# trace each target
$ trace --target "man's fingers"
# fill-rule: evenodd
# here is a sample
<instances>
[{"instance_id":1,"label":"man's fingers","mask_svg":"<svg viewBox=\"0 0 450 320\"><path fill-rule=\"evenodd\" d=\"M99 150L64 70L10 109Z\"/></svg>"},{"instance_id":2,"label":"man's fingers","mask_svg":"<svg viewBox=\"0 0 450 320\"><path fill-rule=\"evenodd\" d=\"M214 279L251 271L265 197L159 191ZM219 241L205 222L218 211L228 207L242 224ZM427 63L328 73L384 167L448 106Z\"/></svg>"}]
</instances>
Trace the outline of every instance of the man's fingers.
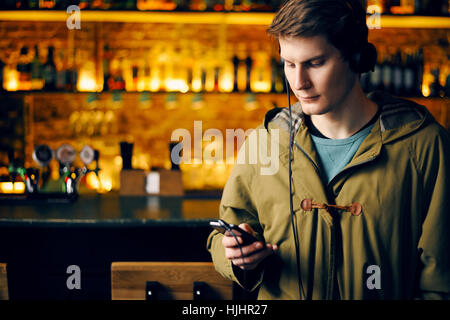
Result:
<instances>
[{"instance_id":1,"label":"man's fingers","mask_svg":"<svg viewBox=\"0 0 450 320\"><path fill-rule=\"evenodd\" d=\"M237 247L238 245L235 238L236 237L225 235L222 240L222 243L225 248L228 248ZM242 245L243 243L243 241L241 237L240 236L236 236L238 242Z\"/></svg>"},{"instance_id":2,"label":"man's fingers","mask_svg":"<svg viewBox=\"0 0 450 320\"><path fill-rule=\"evenodd\" d=\"M243 223L239 225L240 228L249 233L252 235L255 235L255 233L251 226L250 225L246 223Z\"/></svg>"},{"instance_id":3,"label":"man's fingers","mask_svg":"<svg viewBox=\"0 0 450 320\"><path fill-rule=\"evenodd\" d=\"M242 257L242 255L247 256L251 255L255 252L260 250L264 248L263 244L260 242L256 242L246 246L244 246L240 248L236 246L237 247L226 247L225 254L228 259L234 259Z\"/></svg>"},{"instance_id":4,"label":"man's fingers","mask_svg":"<svg viewBox=\"0 0 450 320\"><path fill-rule=\"evenodd\" d=\"M256 252L251 255L242 257L238 257L234 259L231 259L232 263L236 266L241 268L242 269L249 270L254 268L265 258L273 253L273 249L269 248L264 249L264 250Z\"/></svg>"}]
</instances>

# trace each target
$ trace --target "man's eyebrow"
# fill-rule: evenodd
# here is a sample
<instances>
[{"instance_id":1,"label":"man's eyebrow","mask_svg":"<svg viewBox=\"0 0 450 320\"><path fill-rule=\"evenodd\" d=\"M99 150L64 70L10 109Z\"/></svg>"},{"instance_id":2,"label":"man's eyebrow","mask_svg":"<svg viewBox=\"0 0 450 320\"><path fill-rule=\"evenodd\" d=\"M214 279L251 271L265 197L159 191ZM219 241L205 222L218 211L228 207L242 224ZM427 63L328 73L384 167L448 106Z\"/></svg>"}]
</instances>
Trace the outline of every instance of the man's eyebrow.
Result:
<instances>
[{"instance_id":1,"label":"man's eyebrow","mask_svg":"<svg viewBox=\"0 0 450 320\"><path fill-rule=\"evenodd\" d=\"M325 58L326 56L325 54L321 54L316 56L315 56L300 63L302 63L303 64L311 62L315 60L317 60ZM280 55L280 56L284 61L291 62L290 60L285 58Z\"/></svg>"}]
</instances>

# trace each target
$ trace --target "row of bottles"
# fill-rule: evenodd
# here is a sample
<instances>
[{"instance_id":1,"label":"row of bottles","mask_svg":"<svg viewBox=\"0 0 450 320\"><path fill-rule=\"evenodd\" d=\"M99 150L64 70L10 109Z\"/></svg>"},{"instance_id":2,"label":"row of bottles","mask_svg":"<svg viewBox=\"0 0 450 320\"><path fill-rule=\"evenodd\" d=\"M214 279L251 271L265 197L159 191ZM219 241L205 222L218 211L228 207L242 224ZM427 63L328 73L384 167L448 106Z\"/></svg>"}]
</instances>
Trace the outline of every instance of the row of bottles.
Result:
<instances>
[{"instance_id":1,"label":"row of bottles","mask_svg":"<svg viewBox=\"0 0 450 320\"><path fill-rule=\"evenodd\" d=\"M423 80L425 76L425 65L423 49L420 48L416 51L406 50L402 51L398 50L393 54L382 51L378 53L378 60L373 72L362 74L360 79L362 87L365 92L370 92L376 90L386 90L397 96L414 97L419 97L423 96L430 97L441 97L450 96L449 88L450 82L450 73L447 78L445 87L440 84L440 79L439 69L429 70L427 75L432 77L433 81L425 86Z\"/></svg>"},{"instance_id":2,"label":"row of bottles","mask_svg":"<svg viewBox=\"0 0 450 320\"><path fill-rule=\"evenodd\" d=\"M202 50L198 47L161 45L150 49L141 49L134 53L112 50L108 45L104 46L98 68L91 52L78 48L71 50L48 46L46 60L42 59L39 45L34 45L33 50L27 46L22 47L16 61L5 58L3 62L0 56L0 80L3 84L2 89L9 91L60 91L71 92L78 91L97 92L101 91L158 92L265 92L280 93L284 91L283 70L276 55L263 50L261 46L249 49L242 43L235 48L234 52L211 49Z\"/></svg>"},{"instance_id":3,"label":"row of bottles","mask_svg":"<svg viewBox=\"0 0 450 320\"><path fill-rule=\"evenodd\" d=\"M32 47L23 46L15 60L0 57L0 90L14 91L111 92L226 92L285 93L284 71L277 54L268 52L256 43L248 45L241 43L231 50L201 49L197 44L173 46L160 44L148 49L141 49L134 51L113 50L108 45L104 46L97 66L92 53L87 50L79 48L72 50L50 46L42 48L36 44ZM439 70L425 70L424 54L422 49L415 50L404 49L393 54L380 50L374 71L361 75L361 83L364 91L386 90L400 96L449 96L440 84ZM424 71L429 78L434 76L434 81L426 81L426 89L423 85ZM40 55L40 49L46 49L46 55ZM444 83L445 78L440 81Z\"/></svg>"},{"instance_id":4,"label":"row of bottles","mask_svg":"<svg viewBox=\"0 0 450 320\"><path fill-rule=\"evenodd\" d=\"M82 9L107 10L144 10L167 11L177 10L180 11L265 11L272 12L278 9L280 2L273 0L127 0L123 1L115 0L79 0L75 1L61 0L6 0L0 5L0 9L64 9L71 5L77 5Z\"/></svg>"}]
</instances>

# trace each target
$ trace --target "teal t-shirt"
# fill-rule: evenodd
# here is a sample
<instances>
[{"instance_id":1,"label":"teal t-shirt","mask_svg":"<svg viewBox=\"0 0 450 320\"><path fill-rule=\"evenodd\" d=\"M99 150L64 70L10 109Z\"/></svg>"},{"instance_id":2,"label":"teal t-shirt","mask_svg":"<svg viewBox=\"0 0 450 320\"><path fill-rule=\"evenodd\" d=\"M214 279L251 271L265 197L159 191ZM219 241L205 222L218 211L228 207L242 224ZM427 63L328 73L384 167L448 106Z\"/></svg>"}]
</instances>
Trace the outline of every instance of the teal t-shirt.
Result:
<instances>
[{"instance_id":1,"label":"teal t-shirt","mask_svg":"<svg viewBox=\"0 0 450 320\"><path fill-rule=\"evenodd\" d=\"M360 145L370 132L374 125L374 123L372 123L361 130L348 138L342 139L332 139L321 137L311 134L312 139L318 153L321 163L321 165L328 183L331 181L333 177L337 174L350 162Z\"/></svg>"}]
</instances>

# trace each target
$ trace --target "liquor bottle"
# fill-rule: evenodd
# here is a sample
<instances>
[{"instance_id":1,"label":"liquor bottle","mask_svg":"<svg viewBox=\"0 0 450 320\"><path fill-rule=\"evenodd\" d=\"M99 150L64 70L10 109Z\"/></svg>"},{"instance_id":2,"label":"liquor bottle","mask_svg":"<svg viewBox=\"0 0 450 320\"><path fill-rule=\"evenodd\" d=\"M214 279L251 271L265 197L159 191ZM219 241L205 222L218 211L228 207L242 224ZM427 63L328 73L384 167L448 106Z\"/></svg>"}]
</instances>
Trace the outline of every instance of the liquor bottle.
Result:
<instances>
[{"instance_id":1,"label":"liquor bottle","mask_svg":"<svg viewBox=\"0 0 450 320\"><path fill-rule=\"evenodd\" d=\"M445 87L445 95L446 97L450 97L450 73L449 73L446 78Z\"/></svg>"},{"instance_id":2,"label":"liquor bottle","mask_svg":"<svg viewBox=\"0 0 450 320\"><path fill-rule=\"evenodd\" d=\"M31 62L28 56L28 47L24 45L21 49L19 58L18 59L17 67L17 71L19 74L19 90L31 90Z\"/></svg>"},{"instance_id":3,"label":"liquor bottle","mask_svg":"<svg viewBox=\"0 0 450 320\"><path fill-rule=\"evenodd\" d=\"M397 51L395 55L394 56L392 68L392 90L393 94L398 95L403 95L404 93L403 81L404 77L403 75L404 71L404 67L401 54L401 51Z\"/></svg>"},{"instance_id":4,"label":"liquor bottle","mask_svg":"<svg viewBox=\"0 0 450 320\"><path fill-rule=\"evenodd\" d=\"M370 84L371 90L383 90L382 73L382 68L381 63L383 55L381 51L378 55L377 62L374 68L374 71L370 73Z\"/></svg>"},{"instance_id":5,"label":"liquor bottle","mask_svg":"<svg viewBox=\"0 0 450 320\"><path fill-rule=\"evenodd\" d=\"M40 60L38 45L35 45L34 48L35 53L33 59L31 63L31 90L42 90L44 86L43 70L43 66Z\"/></svg>"},{"instance_id":6,"label":"liquor bottle","mask_svg":"<svg viewBox=\"0 0 450 320\"><path fill-rule=\"evenodd\" d=\"M48 54L46 64L45 62L43 70L44 72L44 81L45 79L44 89L47 91L54 91L56 88L56 69L54 61L54 47L49 45L48 50Z\"/></svg>"},{"instance_id":7,"label":"liquor bottle","mask_svg":"<svg viewBox=\"0 0 450 320\"><path fill-rule=\"evenodd\" d=\"M382 81L384 90L388 91L392 93L393 89L392 84L393 86L392 79L393 70L390 58L387 53L387 55L385 55L385 59L383 60L381 68L382 68Z\"/></svg>"},{"instance_id":8,"label":"liquor bottle","mask_svg":"<svg viewBox=\"0 0 450 320\"><path fill-rule=\"evenodd\" d=\"M68 92L73 92L77 90L76 86L77 84L78 73L77 64L77 59L76 61L77 53L78 51L74 48L72 52L70 49L68 55L67 60L66 81L66 89L64 89Z\"/></svg>"},{"instance_id":9,"label":"liquor bottle","mask_svg":"<svg viewBox=\"0 0 450 320\"><path fill-rule=\"evenodd\" d=\"M406 54L406 60L405 67L403 75L404 91L404 96L408 96L407 97L416 95L415 94L415 85L416 87L415 70L414 72L415 67L412 55L408 52Z\"/></svg>"},{"instance_id":10,"label":"liquor bottle","mask_svg":"<svg viewBox=\"0 0 450 320\"><path fill-rule=\"evenodd\" d=\"M132 91L134 92L138 91L138 72L139 70L138 63L137 61L133 61L131 68L132 78Z\"/></svg>"},{"instance_id":11,"label":"liquor bottle","mask_svg":"<svg viewBox=\"0 0 450 320\"><path fill-rule=\"evenodd\" d=\"M423 96L422 89L423 78L424 70L424 53L422 48L419 48L419 49L416 54L414 63L416 67L415 68L415 85L416 83L415 92L415 96L417 97L421 97Z\"/></svg>"},{"instance_id":12,"label":"liquor bottle","mask_svg":"<svg viewBox=\"0 0 450 320\"><path fill-rule=\"evenodd\" d=\"M103 75L103 91L109 91L110 89L108 82L110 78L111 75L110 70L110 63L112 55L111 51L108 45L105 45L104 48L102 61Z\"/></svg>"},{"instance_id":13,"label":"liquor bottle","mask_svg":"<svg viewBox=\"0 0 450 320\"><path fill-rule=\"evenodd\" d=\"M56 75L56 79L55 84L57 92L58 91L64 91L66 87L67 76L66 75L67 71L65 62L64 49L62 49L62 48L58 50L57 58L55 59Z\"/></svg>"},{"instance_id":14,"label":"liquor bottle","mask_svg":"<svg viewBox=\"0 0 450 320\"><path fill-rule=\"evenodd\" d=\"M250 92L251 90L251 73L253 62L252 58L251 58L250 54L248 54L245 60L246 70L246 92Z\"/></svg>"},{"instance_id":15,"label":"liquor bottle","mask_svg":"<svg viewBox=\"0 0 450 320\"><path fill-rule=\"evenodd\" d=\"M237 55L235 54L232 59L233 65L234 79L233 84L233 92L237 92L239 91L238 86L238 70L240 62L240 61Z\"/></svg>"},{"instance_id":16,"label":"liquor bottle","mask_svg":"<svg viewBox=\"0 0 450 320\"><path fill-rule=\"evenodd\" d=\"M431 72L434 78L434 80L430 86L430 97L438 97L443 98L445 95L445 88L441 85L439 79L440 75L440 71L439 69L435 69Z\"/></svg>"},{"instance_id":17,"label":"liquor bottle","mask_svg":"<svg viewBox=\"0 0 450 320\"><path fill-rule=\"evenodd\" d=\"M125 80L123 75L124 67L124 59L122 58L119 59L118 69L116 75L114 79L116 90L123 91L125 90Z\"/></svg>"}]
</instances>

